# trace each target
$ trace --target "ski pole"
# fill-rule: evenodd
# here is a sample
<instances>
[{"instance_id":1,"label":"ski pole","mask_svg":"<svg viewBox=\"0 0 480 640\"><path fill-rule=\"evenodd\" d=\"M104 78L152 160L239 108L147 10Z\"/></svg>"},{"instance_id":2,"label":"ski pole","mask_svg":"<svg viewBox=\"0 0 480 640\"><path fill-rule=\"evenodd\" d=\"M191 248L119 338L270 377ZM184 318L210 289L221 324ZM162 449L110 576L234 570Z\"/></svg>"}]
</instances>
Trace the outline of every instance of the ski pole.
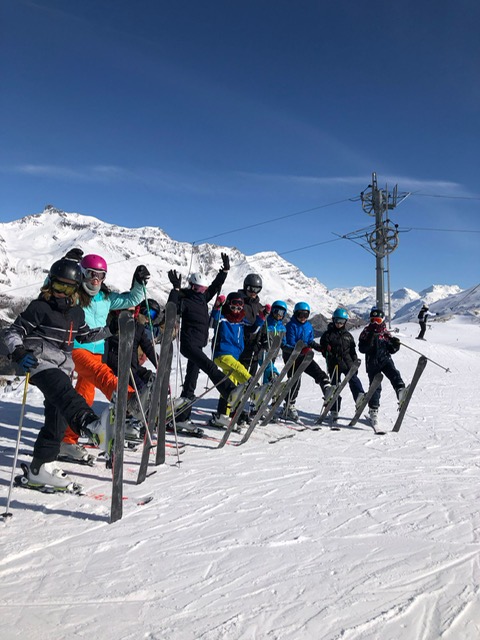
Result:
<instances>
[{"instance_id":1,"label":"ski pole","mask_svg":"<svg viewBox=\"0 0 480 640\"><path fill-rule=\"evenodd\" d=\"M7 499L6 510L2 515L2 517L7 518L12 517L13 513L9 512L10 503L14 480L16 466L17 462L24 416L26 404L27 394L30 376L30 372L26 372L25 383L23 396L20 416L18 430L15 452L13 461L11 478L9 490Z\"/></svg>"},{"instance_id":2,"label":"ski pole","mask_svg":"<svg viewBox=\"0 0 480 640\"><path fill-rule=\"evenodd\" d=\"M446 372L451 372L449 368L446 368L433 360L429 358L420 352L406 344L402 342L400 342L401 345L420 355L424 357L429 361L443 369Z\"/></svg>"}]
</instances>

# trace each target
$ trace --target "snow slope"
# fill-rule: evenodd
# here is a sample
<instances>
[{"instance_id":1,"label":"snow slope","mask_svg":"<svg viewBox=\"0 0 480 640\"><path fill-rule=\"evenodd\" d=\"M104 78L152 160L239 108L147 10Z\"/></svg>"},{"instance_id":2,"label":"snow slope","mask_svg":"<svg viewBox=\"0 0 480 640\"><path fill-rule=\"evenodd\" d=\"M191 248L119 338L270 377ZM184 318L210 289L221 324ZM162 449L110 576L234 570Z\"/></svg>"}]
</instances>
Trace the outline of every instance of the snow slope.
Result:
<instances>
[{"instance_id":1,"label":"snow slope","mask_svg":"<svg viewBox=\"0 0 480 640\"><path fill-rule=\"evenodd\" d=\"M337 432L294 431L280 424L257 430L246 445L216 450L216 440L179 438L187 444L179 465L174 454L141 486L134 485L140 453L126 452L124 519L113 525L108 524L110 482L101 461L93 468L63 465L87 489L87 496L50 496L14 488L9 521L1 522L0 595L3 640L26 637L32 640L79 638L110 640L266 640L477 640L480 636L480 455L478 381L480 373L480 326L461 318L434 325L425 342L416 341L417 324L399 324L401 341L451 370L450 374L429 362L399 433L376 436L364 422ZM22 387L0 394L0 481L3 513L8 487L22 394ZM26 461L42 417L42 397L33 387L29 392L20 459ZM298 404L306 421L312 421L320 408L319 389L308 377L302 384ZM397 409L392 388L385 383L380 414L384 428L391 429ZM404 347L394 358L406 381L411 377L418 355ZM200 418L217 405L214 395L199 402L196 416ZM341 414L345 426L354 406L351 395L346 391ZM139 498L154 496L148 505L136 506Z\"/></svg>"}]
</instances>

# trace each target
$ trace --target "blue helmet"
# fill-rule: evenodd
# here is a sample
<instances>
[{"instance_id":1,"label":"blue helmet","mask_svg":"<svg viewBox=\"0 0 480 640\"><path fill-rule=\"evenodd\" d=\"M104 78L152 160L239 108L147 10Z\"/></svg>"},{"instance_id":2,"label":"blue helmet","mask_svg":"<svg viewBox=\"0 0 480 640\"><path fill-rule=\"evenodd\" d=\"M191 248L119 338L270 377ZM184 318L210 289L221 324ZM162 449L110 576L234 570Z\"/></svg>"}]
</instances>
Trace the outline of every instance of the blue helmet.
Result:
<instances>
[{"instance_id":1,"label":"blue helmet","mask_svg":"<svg viewBox=\"0 0 480 640\"><path fill-rule=\"evenodd\" d=\"M271 306L272 313L275 308L285 310L283 311L287 312L288 308L286 303L282 300L277 300L273 302Z\"/></svg>"},{"instance_id":2,"label":"blue helmet","mask_svg":"<svg viewBox=\"0 0 480 640\"><path fill-rule=\"evenodd\" d=\"M295 304L294 309L294 314L295 314L300 311L308 311L306 312L310 313L310 307L308 303L304 302L299 302Z\"/></svg>"},{"instance_id":3,"label":"blue helmet","mask_svg":"<svg viewBox=\"0 0 480 640\"><path fill-rule=\"evenodd\" d=\"M333 321L334 320L338 319L347 321L349 319L348 312L343 308L337 308L334 312L332 316Z\"/></svg>"}]
</instances>

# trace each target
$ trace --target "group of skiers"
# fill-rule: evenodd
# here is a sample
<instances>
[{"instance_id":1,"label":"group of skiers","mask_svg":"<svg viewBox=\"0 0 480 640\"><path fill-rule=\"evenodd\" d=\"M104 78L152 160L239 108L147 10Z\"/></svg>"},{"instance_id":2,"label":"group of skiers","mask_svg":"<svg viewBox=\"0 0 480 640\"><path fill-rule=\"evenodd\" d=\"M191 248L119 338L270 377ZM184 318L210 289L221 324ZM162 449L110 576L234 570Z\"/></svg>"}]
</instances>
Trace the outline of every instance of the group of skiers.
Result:
<instances>
[{"instance_id":1,"label":"group of skiers","mask_svg":"<svg viewBox=\"0 0 480 640\"><path fill-rule=\"evenodd\" d=\"M68 490L73 481L58 465L57 458L85 462L90 459L90 454L77 440L84 435L101 447L105 445L109 409L99 417L92 409L96 388L110 401L117 387L118 310L129 309L137 316L141 313L153 331L152 320L160 322L160 306L146 296L146 286L150 276L147 266L141 265L135 269L130 291L121 293L112 292L105 283L108 270L106 261L99 255L84 255L80 249L73 249L52 265L40 293L4 332L3 340L12 360L19 364L28 375L27 380L44 394L44 423L37 438L27 476L30 487L51 486L58 490ZM181 277L174 269L167 272L172 288L168 299L176 304L180 320L179 351L188 360L181 397L187 407L176 416L179 424L188 425L200 369L206 373L221 395L212 425L226 426L240 399L247 383L255 372L274 335L280 335L283 361L287 361L299 339L306 345L287 374L289 378L311 349L321 352L326 360L326 372L313 359L304 370L321 388L323 401L327 401L342 376L346 375L357 358L354 338L346 328L348 313L344 308L337 308L319 342L315 342L313 327L309 321L310 307L306 302L296 302L289 322L284 323L288 309L285 301L277 300L270 305L261 303L262 278L257 274L247 274L241 289L222 297L221 292L230 268L229 255L221 253L222 266L211 283L200 273L189 274L187 286L182 287ZM386 330L383 310L374 308L370 314L370 321L360 335L359 350L366 355L366 368L370 382L379 371L390 380L401 402L405 385L390 356L400 348L400 341ZM134 416L141 415L137 390L148 386L151 371L141 366L138 356L138 345L153 365L157 364L153 336L142 322L138 324L132 355L133 386L129 387L128 411ZM300 386L300 377L285 400L284 419L298 420L296 401ZM350 378L349 385L355 402L365 392L356 373ZM372 420L377 416L381 390L379 386L369 403ZM272 361L266 369L263 383L268 384L279 373ZM213 319L212 358L205 352ZM333 419L337 419L341 401L339 397L331 410ZM78 372L75 388L72 383L72 371ZM208 303L215 298L213 313L209 311Z\"/></svg>"}]
</instances>

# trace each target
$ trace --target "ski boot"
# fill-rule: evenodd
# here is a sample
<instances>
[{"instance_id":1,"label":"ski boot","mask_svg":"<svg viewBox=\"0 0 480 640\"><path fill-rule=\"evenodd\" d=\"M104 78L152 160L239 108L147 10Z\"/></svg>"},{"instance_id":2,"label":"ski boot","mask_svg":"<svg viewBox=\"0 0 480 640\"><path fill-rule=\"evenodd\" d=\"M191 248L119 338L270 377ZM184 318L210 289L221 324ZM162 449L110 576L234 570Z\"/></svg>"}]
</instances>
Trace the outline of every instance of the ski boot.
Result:
<instances>
[{"instance_id":1,"label":"ski boot","mask_svg":"<svg viewBox=\"0 0 480 640\"><path fill-rule=\"evenodd\" d=\"M55 461L43 463L34 458L29 466L23 463L21 465L23 476L16 476L15 483L19 486L39 491L43 493L50 493L61 492L81 494L84 488L74 481L59 467Z\"/></svg>"},{"instance_id":2,"label":"ski boot","mask_svg":"<svg viewBox=\"0 0 480 640\"><path fill-rule=\"evenodd\" d=\"M78 443L70 443L62 442L60 446L60 451L57 457L58 460L91 466L94 466L96 460L96 456L90 454L84 446Z\"/></svg>"}]
</instances>

